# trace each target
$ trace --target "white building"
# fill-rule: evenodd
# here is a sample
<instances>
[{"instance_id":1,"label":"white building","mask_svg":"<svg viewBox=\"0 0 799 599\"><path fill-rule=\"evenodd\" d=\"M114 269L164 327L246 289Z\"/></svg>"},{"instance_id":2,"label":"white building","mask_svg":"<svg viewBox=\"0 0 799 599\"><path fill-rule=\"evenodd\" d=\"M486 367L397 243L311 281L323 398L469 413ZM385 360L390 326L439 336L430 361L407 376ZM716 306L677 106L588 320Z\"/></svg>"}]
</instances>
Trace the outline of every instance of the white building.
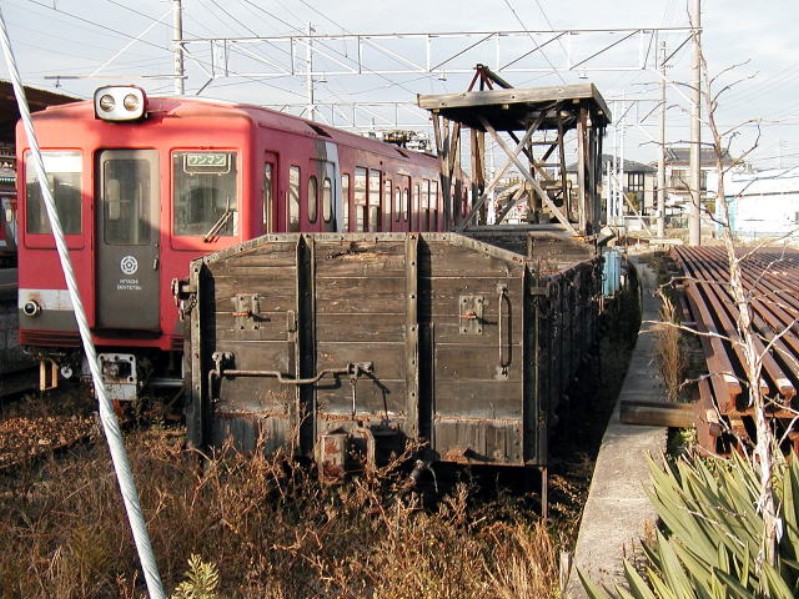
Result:
<instances>
[{"instance_id":1,"label":"white building","mask_svg":"<svg viewBox=\"0 0 799 599\"><path fill-rule=\"evenodd\" d=\"M730 224L734 233L742 239L791 236L799 240L799 166L788 169L779 169L757 172L728 173L725 179L725 195L730 206ZM718 189L716 177L708 177L708 187L713 190ZM722 214L718 202L716 208L716 219L720 218Z\"/></svg>"}]
</instances>

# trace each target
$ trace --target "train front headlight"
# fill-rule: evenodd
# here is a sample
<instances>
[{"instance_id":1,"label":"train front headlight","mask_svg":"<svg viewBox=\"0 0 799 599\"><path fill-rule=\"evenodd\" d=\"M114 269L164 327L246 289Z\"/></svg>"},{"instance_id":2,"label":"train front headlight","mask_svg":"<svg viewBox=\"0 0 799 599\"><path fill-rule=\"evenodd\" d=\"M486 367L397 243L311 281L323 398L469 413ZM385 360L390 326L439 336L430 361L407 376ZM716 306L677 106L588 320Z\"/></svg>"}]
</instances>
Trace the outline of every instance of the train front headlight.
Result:
<instances>
[{"instance_id":1,"label":"train front headlight","mask_svg":"<svg viewBox=\"0 0 799 599\"><path fill-rule=\"evenodd\" d=\"M116 103L113 96L107 94L103 94L100 98L98 103L99 109L105 113L109 113L113 111L116 107Z\"/></svg>"},{"instance_id":2,"label":"train front headlight","mask_svg":"<svg viewBox=\"0 0 799 599\"><path fill-rule=\"evenodd\" d=\"M144 117L146 113L146 96L144 90L135 86L106 86L95 90L94 97L95 117L104 120L118 122L135 121Z\"/></svg>"},{"instance_id":3,"label":"train front headlight","mask_svg":"<svg viewBox=\"0 0 799 599\"><path fill-rule=\"evenodd\" d=\"M42 310L41 306L37 301L33 300L28 300L23 306L22 310L25 315L30 318L34 318L40 315Z\"/></svg>"},{"instance_id":4,"label":"train front headlight","mask_svg":"<svg viewBox=\"0 0 799 599\"><path fill-rule=\"evenodd\" d=\"M141 99L138 95L134 94L128 94L124 97L123 104L124 108L129 112L134 112L138 110L141 103Z\"/></svg>"}]
</instances>

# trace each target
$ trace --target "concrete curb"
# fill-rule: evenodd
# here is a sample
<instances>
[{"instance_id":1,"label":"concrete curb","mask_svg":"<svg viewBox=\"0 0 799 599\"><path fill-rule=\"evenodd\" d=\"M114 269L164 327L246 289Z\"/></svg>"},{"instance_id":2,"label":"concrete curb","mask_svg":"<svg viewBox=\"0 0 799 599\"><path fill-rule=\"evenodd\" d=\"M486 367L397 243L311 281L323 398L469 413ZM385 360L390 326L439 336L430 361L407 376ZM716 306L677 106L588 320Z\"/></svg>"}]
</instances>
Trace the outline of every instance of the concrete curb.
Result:
<instances>
[{"instance_id":1,"label":"concrete curb","mask_svg":"<svg viewBox=\"0 0 799 599\"><path fill-rule=\"evenodd\" d=\"M579 599L587 597L577 574L577 568L596 583L612 585L623 580L623 559L632 555L647 529L651 530L656 521L656 516L647 499L644 489L651 486L645 455L659 456L666 449L667 429L660 427L648 427L622 424L619 419L620 403L625 398L649 401L665 401L665 392L655 365L656 336L651 331L652 325L643 324L639 333L628 370L601 445L580 526L571 572L565 592L565 597ZM637 270L642 292L642 321L660 319L660 300L653 294L656 288L656 275L643 263L633 257L631 261Z\"/></svg>"}]
</instances>

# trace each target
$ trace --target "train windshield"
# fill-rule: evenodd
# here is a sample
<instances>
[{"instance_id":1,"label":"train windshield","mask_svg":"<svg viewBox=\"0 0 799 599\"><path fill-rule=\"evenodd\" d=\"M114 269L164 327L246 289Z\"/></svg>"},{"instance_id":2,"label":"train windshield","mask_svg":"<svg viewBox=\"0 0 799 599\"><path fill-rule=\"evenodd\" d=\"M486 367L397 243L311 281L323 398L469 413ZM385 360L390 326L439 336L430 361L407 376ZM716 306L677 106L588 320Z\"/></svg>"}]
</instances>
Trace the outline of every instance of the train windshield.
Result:
<instances>
[{"instance_id":1,"label":"train windshield","mask_svg":"<svg viewBox=\"0 0 799 599\"><path fill-rule=\"evenodd\" d=\"M65 234L81 234L81 191L82 159L79 152L57 151L44 151L42 155L50 189L54 199L62 229ZM26 231L30 234L51 234L51 229L40 188L29 152L25 156L26 168Z\"/></svg>"},{"instance_id":2,"label":"train windshield","mask_svg":"<svg viewBox=\"0 0 799 599\"><path fill-rule=\"evenodd\" d=\"M173 180L174 184L173 229L174 234L180 236L202 236L207 242L216 237L235 236L238 232L237 154L233 152L209 151L182 151L173 153Z\"/></svg>"}]
</instances>

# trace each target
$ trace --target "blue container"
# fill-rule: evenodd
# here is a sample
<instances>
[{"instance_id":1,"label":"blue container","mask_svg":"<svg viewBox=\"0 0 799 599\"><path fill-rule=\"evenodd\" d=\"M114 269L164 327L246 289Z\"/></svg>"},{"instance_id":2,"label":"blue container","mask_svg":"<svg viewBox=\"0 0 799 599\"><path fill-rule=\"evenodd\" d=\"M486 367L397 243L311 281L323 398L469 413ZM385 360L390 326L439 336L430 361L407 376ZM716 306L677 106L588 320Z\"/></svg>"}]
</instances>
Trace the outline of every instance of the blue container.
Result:
<instances>
[{"instance_id":1,"label":"blue container","mask_svg":"<svg viewBox=\"0 0 799 599\"><path fill-rule=\"evenodd\" d=\"M606 249L603 253L602 282L603 296L608 297L612 297L617 293L621 286L622 262L622 255L618 250Z\"/></svg>"}]
</instances>

